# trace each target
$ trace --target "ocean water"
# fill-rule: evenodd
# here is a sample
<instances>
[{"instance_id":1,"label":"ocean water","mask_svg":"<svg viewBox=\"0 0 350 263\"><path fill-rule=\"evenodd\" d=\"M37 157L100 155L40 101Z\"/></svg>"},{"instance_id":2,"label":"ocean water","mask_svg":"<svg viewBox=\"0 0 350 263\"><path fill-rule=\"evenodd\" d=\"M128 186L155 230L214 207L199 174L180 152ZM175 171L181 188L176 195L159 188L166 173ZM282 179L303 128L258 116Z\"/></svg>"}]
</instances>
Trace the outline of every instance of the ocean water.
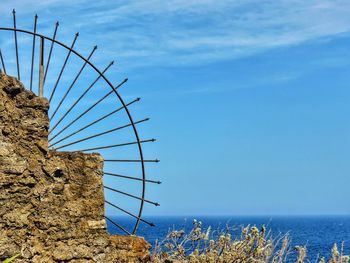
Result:
<instances>
[{"instance_id":1,"label":"ocean water","mask_svg":"<svg viewBox=\"0 0 350 263\"><path fill-rule=\"evenodd\" d=\"M156 224L156 227L151 227L145 224L141 223L137 234L144 237L153 246L155 241L164 239L169 230L176 229L191 229L194 219L202 221L204 230L209 226L214 230L222 230L229 226L238 229L233 231L233 235L239 235L241 226L251 225L255 225L260 228L262 225L266 225L268 230L271 230L272 237L276 237L282 234L288 233L291 238L292 246L299 245L306 245L308 252L308 259L313 263L320 256L330 257L331 249L334 243L338 243L338 249L344 241L344 254L350 255L350 216L275 216L269 217L265 216L249 217L222 216L218 217L212 216L161 216L159 217L147 217L146 219ZM129 218L123 217L113 217L117 222L126 227L126 229L131 229L132 223ZM113 225L109 223L107 228L111 234L120 234L120 231ZM291 253L291 259L295 257L295 253Z\"/></svg>"}]
</instances>

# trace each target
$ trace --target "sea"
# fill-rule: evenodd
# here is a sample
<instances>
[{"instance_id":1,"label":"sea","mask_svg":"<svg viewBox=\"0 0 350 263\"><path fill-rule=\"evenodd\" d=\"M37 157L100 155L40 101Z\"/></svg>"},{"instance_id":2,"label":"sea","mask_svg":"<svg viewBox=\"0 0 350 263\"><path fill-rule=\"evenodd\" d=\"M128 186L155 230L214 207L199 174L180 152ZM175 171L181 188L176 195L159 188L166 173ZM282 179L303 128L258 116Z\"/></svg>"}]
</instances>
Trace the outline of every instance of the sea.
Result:
<instances>
[{"instance_id":1,"label":"sea","mask_svg":"<svg viewBox=\"0 0 350 263\"><path fill-rule=\"evenodd\" d=\"M293 262L296 256L295 252L293 252L293 247L298 245L307 247L307 258L308 262L317 262L320 257L330 258L333 245L337 242L339 250L344 243L344 255L350 255L350 216L159 216L155 217L145 217L146 220L155 223L155 227L148 226L147 224L141 223L136 235L143 236L153 247L157 239L162 241L170 230L190 230L193 225L193 220L195 219L202 222L203 229L207 229L210 226L212 230L217 230L216 233L229 227L233 230L233 237L239 237L242 226L254 225L260 228L264 225L271 231L272 238L277 238L283 235L288 234L291 240L291 253L288 262ZM127 229L132 229L132 221L126 217L111 217L119 224L123 226ZM112 234L120 234L120 230L112 224L108 222L108 231Z\"/></svg>"}]
</instances>

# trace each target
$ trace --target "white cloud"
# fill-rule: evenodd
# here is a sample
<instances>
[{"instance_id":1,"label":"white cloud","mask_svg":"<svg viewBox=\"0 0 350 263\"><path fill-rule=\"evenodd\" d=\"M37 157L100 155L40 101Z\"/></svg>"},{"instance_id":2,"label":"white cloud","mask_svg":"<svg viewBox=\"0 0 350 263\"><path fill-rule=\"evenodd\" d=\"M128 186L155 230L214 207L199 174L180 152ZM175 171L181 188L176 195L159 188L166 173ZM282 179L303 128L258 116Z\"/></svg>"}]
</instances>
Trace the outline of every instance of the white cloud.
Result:
<instances>
[{"instance_id":1,"label":"white cloud","mask_svg":"<svg viewBox=\"0 0 350 263\"><path fill-rule=\"evenodd\" d=\"M245 56L277 47L294 45L327 37L331 37L350 32L350 2L345 0L313 0L309 1L295 0L276 1L272 0L220 1L207 0L197 1L171 0L167 1L157 0L122 1L114 2L104 0L96 2L85 0L76 1L60 0L41 1L27 0L21 1L17 0L0 4L0 12L9 11L14 7L20 12L22 21L31 21L33 14L38 12L50 27L44 28L50 32L54 19L59 18L63 19L61 36L70 41L68 36L79 30L84 40L80 48L87 49L96 42L104 48L102 53L110 57L120 58L128 67L153 64L164 65L194 65ZM98 59L103 60L106 56L102 56Z\"/></svg>"}]
</instances>

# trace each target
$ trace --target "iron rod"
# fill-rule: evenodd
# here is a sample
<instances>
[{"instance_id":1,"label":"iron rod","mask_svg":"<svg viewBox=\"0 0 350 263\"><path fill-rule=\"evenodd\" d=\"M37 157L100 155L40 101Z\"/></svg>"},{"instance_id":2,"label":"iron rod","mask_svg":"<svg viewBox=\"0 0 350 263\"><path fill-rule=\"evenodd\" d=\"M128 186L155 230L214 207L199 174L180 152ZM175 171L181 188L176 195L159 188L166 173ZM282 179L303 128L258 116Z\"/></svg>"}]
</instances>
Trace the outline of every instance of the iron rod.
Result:
<instances>
[{"instance_id":1,"label":"iron rod","mask_svg":"<svg viewBox=\"0 0 350 263\"><path fill-rule=\"evenodd\" d=\"M45 48L44 38L42 37L40 37L40 53L39 70L39 96L42 97L44 96L44 46Z\"/></svg>"},{"instance_id":2,"label":"iron rod","mask_svg":"<svg viewBox=\"0 0 350 263\"><path fill-rule=\"evenodd\" d=\"M7 75L6 69L3 57L1 49L0 50L0 56L3 70L4 70L5 75Z\"/></svg>"},{"instance_id":3,"label":"iron rod","mask_svg":"<svg viewBox=\"0 0 350 263\"><path fill-rule=\"evenodd\" d=\"M138 144L137 140L136 142L130 142L126 143L118 144L111 145L98 147L85 149L79 150L76 151L89 151L105 149L120 147L127 146L131 145ZM144 140L140 141L140 143L153 142L155 142L155 139L151 139L149 140Z\"/></svg>"},{"instance_id":4,"label":"iron rod","mask_svg":"<svg viewBox=\"0 0 350 263\"><path fill-rule=\"evenodd\" d=\"M37 13L34 18L34 32L33 37L32 52L31 69L30 86L30 90L32 91L33 76L34 64L35 47L36 41L36 37L35 33L36 35L37 20L38 18Z\"/></svg>"},{"instance_id":5,"label":"iron rod","mask_svg":"<svg viewBox=\"0 0 350 263\"><path fill-rule=\"evenodd\" d=\"M116 128L100 133L84 138L70 143L64 145L59 147L55 148L56 150L64 148L68 146L70 146L81 142L95 138L112 132L126 128L132 126L132 124L128 124L126 125L120 126ZM145 118L147 119L144 119L134 123L135 124L136 124L150 120L148 119L150 118Z\"/></svg>"},{"instance_id":6,"label":"iron rod","mask_svg":"<svg viewBox=\"0 0 350 263\"><path fill-rule=\"evenodd\" d=\"M75 35L74 39L67 55L63 65L62 67L59 75L55 85L49 99L49 102L51 102L61 78L66 66L68 61L77 39L79 35L78 31Z\"/></svg>"},{"instance_id":7,"label":"iron rod","mask_svg":"<svg viewBox=\"0 0 350 263\"><path fill-rule=\"evenodd\" d=\"M98 76L93 82L84 92L73 104L59 120L55 125L49 132L49 135L64 119L78 103L88 92L102 76L114 63L114 61L112 61L104 70L101 75ZM52 140L53 138L49 139Z\"/></svg>"},{"instance_id":8,"label":"iron rod","mask_svg":"<svg viewBox=\"0 0 350 263\"><path fill-rule=\"evenodd\" d=\"M50 139L54 139L56 137L72 125L86 114L100 103L108 97L113 93L113 89L112 91L110 91L106 94L100 99L87 109L72 121L67 125L53 137ZM116 88L118 88L124 84L126 81L127 83L127 79L126 79L120 83ZM52 130L56 128L57 126L57 125L48 133L50 134Z\"/></svg>"},{"instance_id":9,"label":"iron rod","mask_svg":"<svg viewBox=\"0 0 350 263\"><path fill-rule=\"evenodd\" d=\"M161 162L157 159L153 160L135 160L119 159L106 159L103 161L108 162L154 162L156 163Z\"/></svg>"},{"instance_id":10,"label":"iron rod","mask_svg":"<svg viewBox=\"0 0 350 263\"><path fill-rule=\"evenodd\" d=\"M67 129L72 125L86 114L92 109L96 106L101 102L107 98L108 96L112 94L112 91L110 91L101 98L91 106L82 113L72 121L68 124L62 129L51 138L51 140L55 138ZM54 126L52 130L56 128L58 126Z\"/></svg>"},{"instance_id":11,"label":"iron rod","mask_svg":"<svg viewBox=\"0 0 350 263\"><path fill-rule=\"evenodd\" d=\"M14 8L13 10L13 17L14 31L15 47L16 52L16 56L17 72L18 80L20 80L20 71L19 58L18 45L17 36L16 19L16 12Z\"/></svg>"},{"instance_id":12,"label":"iron rod","mask_svg":"<svg viewBox=\"0 0 350 263\"><path fill-rule=\"evenodd\" d=\"M85 62L84 63L80 70L76 76L74 80L62 98L55 110L50 119L51 120L53 119L55 115L58 111L61 106L69 93L80 76L87 64L87 61L89 61L96 50L97 48L97 46L95 46Z\"/></svg>"},{"instance_id":13,"label":"iron rod","mask_svg":"<svg viewBox=\"0 0 350 263\"><path fill-rule=\"evenodd\" d=\"M110 204L108 205L112 206L117 209L137 219L139 218L137 216L122 208L106 200L105 199L105 203ZM153 227L155 226L155 224L147 221L141 218L140 217L140 221L141 221Z\"/></svg>"},{"instance_id":14,"label":"iron rod","mask_svg":"<svg viewBox=\"0 0 350 263\"><path fill-rule=\"evenodd\" d=\"M160 204L156 202L150 201L146 199L142 198L139 197L125 192L112 188L108 187L109 186L104 186L104 188L105 188L112 191L128 196L139 200L142 200L148 203L152 204L156 206L160 206Z\"/></svg>"},{"instance_id":15,"label":"iron rod","mask_svg":"<svg viewBox=\"0 0 350 263\"><path fill-rule=\"evenodd\" d=\"M52 54L55 41L58 28L59 24L58 20L55 25L55 29L53 35L52 41L53 40L52 42L51 40L51 45L48 58L46 65L45 73L44 75L44 79L43 83L45 84L46 78L48 71L50 65L51 57Z\"/></svg>"},{"instance_id":16,"label":"iron rod","mask_svg":"<svg viewBox=\"0 0 350 263\"><path fill-rule=\"evenodd\" d=\"M105 176L106 175L117 177L128 179L140 181L150 182L149 183L161 184L161 182L159 181L152 180L140 178L129 176L117 174L114 173L104 172Z\"/></svg>"},{"instance_id":17,"label":"iron rod","mask_svg":"<svg viewBox=\"0 0 350 263\"><path fill-rule=\"evenodd\" d=\"M55 142L49 146L51 147L69 138L74 135L97 123L108 117L117 112L123 109L125 107L119 107L119 108L115 110L92 122L76 131L68 135L56 142ZM138 101L140 101L140 98L138 98L133 101L125 105L128 106Z\"/></svg>"},{"instance_id":18,"label":"iron rod","mask_svg":"<svg viewBox=\"0 0 350 263\"><path fill-rule=\"evenodd\" d=\"M105 217L105 218L120 229L128 235L131 235L131 233L129 232L123 227L116 223L112 220L106 216Z\"/></svg>"},{"instance_id":19,"label":"iron rod","mask_svg":"<svg viewBox=\"0 0 350 263\"><path fill-rule=\"evenodd\" d=\"M115 90L113 85L104 74L104 73L99 70L93 63L89 62L88 63L98 74L108 85L114 92L118 98L125 109L125 111L129 119L132 124L132 128L136 137L137 141L139 141L139 135L135 125L134 125L132 116L128 108L127 108L123 99L117 91ZM63 43L46 36L37 33L36 35L42 37L43 37L48 40L53 41L58 44L58 45L67 49L69 49L69 47ZM142 160L143 160L143 153L141 144L139 142L138 147L141 161ZM141 201L140 207L139 210L139 217L141 217L144 205L144 201ZM73 53L78 57L84 60L86 60L81 54L74 50L72 50L72 54ZM142 177L145 178L145 165L143 161L141 165L142 173ZM21 32L32 35L34 33L27 30L20 29L17 29L18 32ZM146 185L145 182L142 182L142 192L141 196L144 197L145 195L145 189ZM139 218L136 223L132 232L134 234L135 234L138 227L140 220L139 222ZM0 30L10 31L14 31L14 29L12 28L0 27Z\"/></svg>"}]
</instances>

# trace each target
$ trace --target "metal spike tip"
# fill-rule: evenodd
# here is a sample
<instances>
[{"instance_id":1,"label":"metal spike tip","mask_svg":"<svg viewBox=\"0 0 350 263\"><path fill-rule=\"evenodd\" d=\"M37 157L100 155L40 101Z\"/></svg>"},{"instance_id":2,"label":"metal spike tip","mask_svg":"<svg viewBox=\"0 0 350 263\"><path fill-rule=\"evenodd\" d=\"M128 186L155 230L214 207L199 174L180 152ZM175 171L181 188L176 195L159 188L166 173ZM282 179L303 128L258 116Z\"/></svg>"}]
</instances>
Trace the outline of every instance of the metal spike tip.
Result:
<instances>
[{"instance_id":1,"label":"metal spike tip","mask_svg":"<svg viewBox=\"0 0 350 263\"><path fill-rule=\"evenodd\" d=\"M98 47L96 44L94 47L95 51Z\"/></svg>"},{"instance_id":2,"label":"metal spike tip","mask_svg":"<svg viewBox=\"0 0 350 263\"><path fill-rule=\"evenodd\" d=\"M112 65L116 62L114 60L110 63Z\"/></svg>"},{"instance_id":3,"label":"metal spike tip","mask_svg":"<svg viewBox=\"0 0 350 263\"><path fill-rule=\"evenodd\" d=\"M14 15L16 12L14 8L12 12Z\"/></svg>"},{"instance_id":4,"label":"metal spike tip","mask_svg":"<svg viewBox=\"0 0 350 263\"><path fill-rule=\"evenodd\" d=\"M157 159L156 158L155 162L158 163L161 161Z\"/></svg>"},{"instance_id":5,"label":"metal spike tip","mask_svg":"<svg viewBox=\"0 0 350 263\"><path fill-rule=\"evenodd\" d=\"M37 13L35 16L36 20L38 17Z\"/></svg>"},{"instance_id":6,"label":"metal spike tip","mask_svg":"<svg viewBox=\"0 0 350 263\"><path fill-rule=\"evenodd\" d=\"M127 82L128 80L128 78L125 78L124 82Z\"/></svg>"},{"instance_id":7,"label":"metal spike tip","mask_svg":"<svg viewBox=\"0 0 350 263\"><path fill-rule=\"evenodd\" d=\"M150 141L155 142L157 140L154 138Z\"/></svg>"},{"instance_id":8,"label":"metal spike tip","mask_svg":"<svg viewBox=\"0 0 350 263\"><path fill-rule=\"evenodd\" d=\"M157 181L157 184L162 184L162 182L161 181Z\"/></svg>"},{"instance_id":9,"label":"metal spike tip","mask_svg":"<svg viewBox=\"0 0 350 263\"><path fill-rule=\"evenodd\" d=\"M151 118L146 118L145 121L149 121L150 119Z\"/></svg>"},{"instance_id":10,"label":"metal spike tip","mask_svg":"<svg viewBox=\"0 0 350 263\"><path fill-rule=\"evenodd\" d=\"M155 227L156 225L154 223L150 223L150 226Z\"/></svg>"},{"instance_id":11,"label":"metal spike tip","mask_svg":"<svg viewBox=\"0 0 350 263\"><path fill-rule=\"evenodd\" d=\"M56 24L58 27L60 23L59 22L58 20L56 23Z\"/></svg>"},{"instance_id":12,"label":"metal spike tip","mask_svg":"<svg viewBox=\"0 0 350 263\"><path fill-rule=\"evenodd\" d=\"M136 101L140 101L142 99L140 97L136 99Z\"/></svg>"},{"instance_id":13,"label":"metal spike tip","mask_svg":"<svg viewBox=\"0 0 350 263\"><path fill-rule=\"evenodd\" d=\"M78 32L74 35L79 36L79 32Z\"/></svg>"},{"instance_id":14,"label":"metal spike tip","mask_svg":"<svg viewBox=\"0 0 350 263\"><path fill-rule=\"evenodd\" d=\"M160 204L159 203L155 203L155 206L160 206Z\"/></svg>"}]
</instances>

